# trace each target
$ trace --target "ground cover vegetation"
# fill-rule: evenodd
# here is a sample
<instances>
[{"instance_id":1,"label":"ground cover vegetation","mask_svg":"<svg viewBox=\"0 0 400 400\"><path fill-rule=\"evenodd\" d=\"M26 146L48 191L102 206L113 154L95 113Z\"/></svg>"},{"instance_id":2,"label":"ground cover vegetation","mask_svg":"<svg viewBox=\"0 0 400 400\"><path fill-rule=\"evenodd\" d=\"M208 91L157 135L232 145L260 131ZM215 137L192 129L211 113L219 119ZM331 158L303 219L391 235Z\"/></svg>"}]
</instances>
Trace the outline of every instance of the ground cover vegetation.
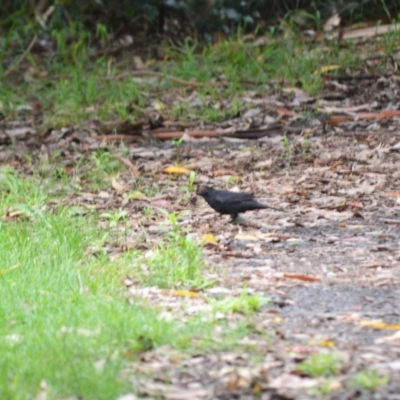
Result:
<instances>
[{"instance_id":1,"label":"ground cover vegetation","mask_svg":"<svg viewBox=\"0 0 400 400\"><path fill-rule=\"evenodd\" d=\"M399 268L397 204L398 194L398 162L397 58L400 33L395 27L377 38L374 24L371 39L347 40L343 32L332 37L322 31L330 9L316 5L289 9L291 2L271 2L282 19L276 24L255 13L263 1L222 3L202 8L214 18L193 16L201 2L155 2L125 3L112 14L104 10L108 2L96 6L90 2L31 3L6 1L7 18L2 18L0 81L0 263L1 325L0 397L7 399L44 399L227 398L268 398L278 395L288 398L389 398L398 392L398 299ZM194 195L199 183L226 189L254 191L269 204L286 211L250 211L243 225L232 225ZM396 23L396 2L364 2L342 11L357 19L374 5L383 10L379 25ZM169 35L165 27L178 21L190 31Z\"/></svg>"}]
</instances>

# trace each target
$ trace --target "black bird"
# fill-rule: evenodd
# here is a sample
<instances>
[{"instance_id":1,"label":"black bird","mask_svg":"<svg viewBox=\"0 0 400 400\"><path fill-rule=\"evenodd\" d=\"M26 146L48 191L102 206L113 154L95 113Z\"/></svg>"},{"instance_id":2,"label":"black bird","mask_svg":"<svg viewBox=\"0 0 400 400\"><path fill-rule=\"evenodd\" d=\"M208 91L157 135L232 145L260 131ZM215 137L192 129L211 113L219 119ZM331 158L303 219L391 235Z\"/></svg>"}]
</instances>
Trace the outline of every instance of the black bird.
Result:
<instances>
[{"instance_id":1,"label":"black bird","mask_svg":"<svg viewBox=\"0 0 400 400\"><path fill-rule=\"evenodd\" d=\"M254 197L254 193L233 192L225 190L219 190L206 186L199 186L195 194L202 196L211 208L221 214L226 214L230 215L233 221L237 218L238 214L253 210L270 208L279 211L284 211L281 209L275 208L259 203Z\"/></svg>"}]
</instances>

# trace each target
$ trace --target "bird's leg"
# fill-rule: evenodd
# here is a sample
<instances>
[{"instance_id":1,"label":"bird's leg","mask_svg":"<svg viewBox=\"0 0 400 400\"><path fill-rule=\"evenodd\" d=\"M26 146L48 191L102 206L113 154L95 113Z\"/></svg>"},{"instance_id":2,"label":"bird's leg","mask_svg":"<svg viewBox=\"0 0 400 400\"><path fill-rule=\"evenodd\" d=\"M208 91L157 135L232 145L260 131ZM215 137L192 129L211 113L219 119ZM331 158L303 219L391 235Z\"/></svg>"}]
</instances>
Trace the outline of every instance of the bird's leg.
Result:
<instances>
[{"instance_id":1,"label":"bird's leg","mask_svg":"<svg viewBox=\"0 0 400 400\"><path fill-rule=\"evenodd\" d=\"M246 220L241 214L234 214L236 215L231 215L232 220L230 221L232 224L239 225L247 225Z\"/></svg>"}]
</instances>

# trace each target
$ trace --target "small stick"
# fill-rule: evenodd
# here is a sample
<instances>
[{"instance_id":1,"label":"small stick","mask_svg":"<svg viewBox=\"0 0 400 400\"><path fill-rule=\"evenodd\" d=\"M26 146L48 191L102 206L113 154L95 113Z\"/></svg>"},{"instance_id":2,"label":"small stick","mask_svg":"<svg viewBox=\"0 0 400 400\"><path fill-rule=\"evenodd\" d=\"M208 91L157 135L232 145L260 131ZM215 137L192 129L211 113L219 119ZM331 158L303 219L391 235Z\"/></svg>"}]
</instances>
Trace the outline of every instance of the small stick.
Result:
<instances>
[{"instance_id":1,"label":"small stick","mask_svg":"<svg viewBox=\"0 0 400 400\"><path fill-rule=\"evenodd\" d=\"M21 62L29 53L33 46L36 42L37 40L37 36L35 35L30 43L28 47L16 62L15 64L10 67L6 72L5 70L4 76L8 76Z\"/></svg>"}]
</instances>

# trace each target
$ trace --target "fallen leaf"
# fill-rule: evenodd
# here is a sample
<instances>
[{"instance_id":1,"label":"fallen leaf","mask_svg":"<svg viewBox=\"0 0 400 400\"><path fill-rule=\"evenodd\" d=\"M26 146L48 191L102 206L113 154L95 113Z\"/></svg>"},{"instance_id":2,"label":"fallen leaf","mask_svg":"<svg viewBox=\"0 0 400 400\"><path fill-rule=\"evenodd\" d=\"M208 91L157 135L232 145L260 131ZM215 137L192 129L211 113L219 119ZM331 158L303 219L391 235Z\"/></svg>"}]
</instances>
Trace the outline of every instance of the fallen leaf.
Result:
<instances>
[{"instance_id":1,"label":"fallen leaf","mask_svg":"<svg viewBox=\"0 0 400 400\"><path fill-rule=\"evenodd\" d=\"M335 346L335 341L330 339L326 339L328 340L324 340L320 342L319 341L319 346L324 347L331 347Z\"/></svg>"},{"instance_id":2,"label":"fallen leaf","mask_svg":"<svg viewBox=\"0 0 400 400\"><path fill-rule=\"evenodd\" d=\"M276 110L277 114L281 115L292 116L294 115L294 112L286 108L282 107L277 107Z\"/></svg>"},{"instance_id":3,"label":"fallen leaf","mask_svg":"<svg viewBox=\"0 0 400 400\"><path fill-rule=\"evenodd\" d=\"M12 220L19 218L30 218L31 216L27 211L21 210L16 210L18 211L13 211L8 213L7 215L3 217L3 220L9 221Z\"/></svg>"},{"instance_id":4,"label":"fallen leaf","mask_svg":"<svg viewBox=\"0 0 400 400\"><path fill-rule=\"evenodd\" d=\"M400 192L385 192L385 194L384 192L385 196L398 198L399 196L400 198Z\"/></svg>"},{"instance_id":5,"label":"fallen leaf","mask_svg":"<svg viewBox=\"0 0 400 400\"><path fill-rule=\"evenodd\" d=\"M323 31L326 32L331 32L335 29L336 29L340 26L341 18L339 15L340 14L335 13L335 14L328 18L328 20L324 23L323 27Z\"/></svg>"},{"instance_id":6,"label":"fallen leaf","mask_svg":"<svg viewBox=\"0 0 400 400\"><path fill-rule=\"evenodd\" d=\"M393 330L400 330L400 324L388 324L381 321L360 321L360 326L365 327L369 327L374 329Z\"/></svg>"},{"instance_id":7,"label":"fallen leaf","mask_svg":"<svg viewBox=\"0 0 400 400\"><path fill-rule=\"evenodd\" d=\"M400 340L400 331L398 331L393 334L394 335L386 336L375 339L375 343L378 344L386 343L394 341Z\"/></svg>"},{"instance_id":8,"label":"fallen leaf","mask_svg":"<svg viewBox=\"0 0 400 400\"><path fill-rule=\"evenodd\" d=\"M212 172L212 176L215 177L221 176L230 175L237 177L239 176L234 172L235 171L224 169L220 169L222 170L217 170Z\"/></svg>"},{"instance_id":9,"label":"fallen leaf","mask_svg":"<svg viewBox=\"0 0 400 400\"><path fill-rule=\"evenodd\" d=\"M129 190L129 187L122 184L118 182L117 178L114 176L113 178L112 176L111 182L112 186L116 191L121 192Z\"/></svg>"},{"instance_id":10,"label":"fallen leaf","mask_svg":"<svg viewBox=\"0 0 400 400\"><path fill-rule=\"evenodd\" d=\"M283 278L290 279L296 279L304 281L314 282L321 281L321 279L316 277L300 274L284 273L283 276Z\"/></svg>"},{"instance_id":11,"label":"fallen leaf","mask_svg":"<svg viewBox=\"0 0 400 400\"><path fill-rule=\"evenodd\" d=\"M342 67L339 65L327 65L329 66L324 66L318 69L313 72L314 75L318 75L334 70L340 69Z\"/></svg>"},{"instance_id":12,"label":"fallen leaf","mask_svg":"<svg viewBox=\"0 0 400 400\"><path fill-rule=\"evenodd\" d=\"M166 109L168 107L163 103L161 101L155 100L152 104L153 108L157 111L162 111Z\"/></svg>"},{"instance_id":13,"label":"fallen leaf","mask_svg":"<svg viewBox=\"0 0 400 400\"><path fill-rule=\"evenodd\" d=\"M206 234L201 237L201 243L217 243L218 241L218 240L213 234L209 233L210 234Z\"/></svg>"},{"instance_id":14,"label":"fallen leaf","mask_svg":"<svg viewBox=\"0 0 400 400\"><path fill-rule=\"evenodd\" d=\"M134 64L136 69L138 70L142 70L146 68L146 64L142 61L141 57L137 56L134 56L133 59Z\"/></svg>"},{"instance_id":15,"label":"fallen leaf","mask_svg":"<svg viewBox=\"0 0 400 400\"><path fill-rule=\"evenodd\" d=\"M129 194L127 196L128 199L133 200L148 200L148 197L144 194L141 192L137 190L136 190L129 192Z\"/></svg>"},{"instance_id":16,"label":"fallen leaf","mask_svg":"<svg viewBox=\"0 0 400 400\"><path fill-rule=\"evenodd\" d=\"M254 235L250 234L237 234L234 238L235 240L242 241L259 241L259 238Z\"/></svg>"},{"instance_id":17,"label":"fallen leaf","mask_svg":"<svg viewBox=\"0 0 400 400\"><path fill-rule=\"evenodd\" d=\"M155 200L150 203L150 204L154 206L165 207L170 205L171 203L170 201L163 199L157 199L159 200Z\"/></svg>"},{"instance_id":18,"label":"fallen leaf","mask_svg":"<svg viewBox=\"0 0 400 400\"><path fill-rule=\"evenodd\" d=\"M139 177L140 173L139 171L131 161L123 157L118 157L119 161L123 163L132 171L133 175L137 177L138 175Z\"/></svg>"},{"instance_id":19,"label":"fallen leaf","mask_svg":"<svg viewBox=\"0 0 400 400\"><path fill-rule=\"evenodd\" d=\"M183 291L173 291L172 294L176 296L183 297L198 297L198 293L197 292L189 291L185 291L181 290Z\"/></svg>"},{"instance_id":20,"label":"fallen leaf","mask_svg":"<svg viewBox=\"0 0 400 400\"><path fill-rule=\"evenodd\" d=\"M168 167L167 167L162 171L163 173L172 174L190 174L192 171L186 168L177 166L170 166Z\"/></svg>"},{"instance_id":21,"label":"fallen leaf","mask_svg":"<svg viewBox=\"0 0 400 400\"><path fill-rule=\"evenodd\" d=\"M283 373L278 377L271 380L268 384L268 388L273 389L280 389L278 390L287 389L295 390L308 389L313 387L318 384L318 380L310 378L302 378L296 375L291 374L287 373Z\"/></svg>"}]
</instances>

